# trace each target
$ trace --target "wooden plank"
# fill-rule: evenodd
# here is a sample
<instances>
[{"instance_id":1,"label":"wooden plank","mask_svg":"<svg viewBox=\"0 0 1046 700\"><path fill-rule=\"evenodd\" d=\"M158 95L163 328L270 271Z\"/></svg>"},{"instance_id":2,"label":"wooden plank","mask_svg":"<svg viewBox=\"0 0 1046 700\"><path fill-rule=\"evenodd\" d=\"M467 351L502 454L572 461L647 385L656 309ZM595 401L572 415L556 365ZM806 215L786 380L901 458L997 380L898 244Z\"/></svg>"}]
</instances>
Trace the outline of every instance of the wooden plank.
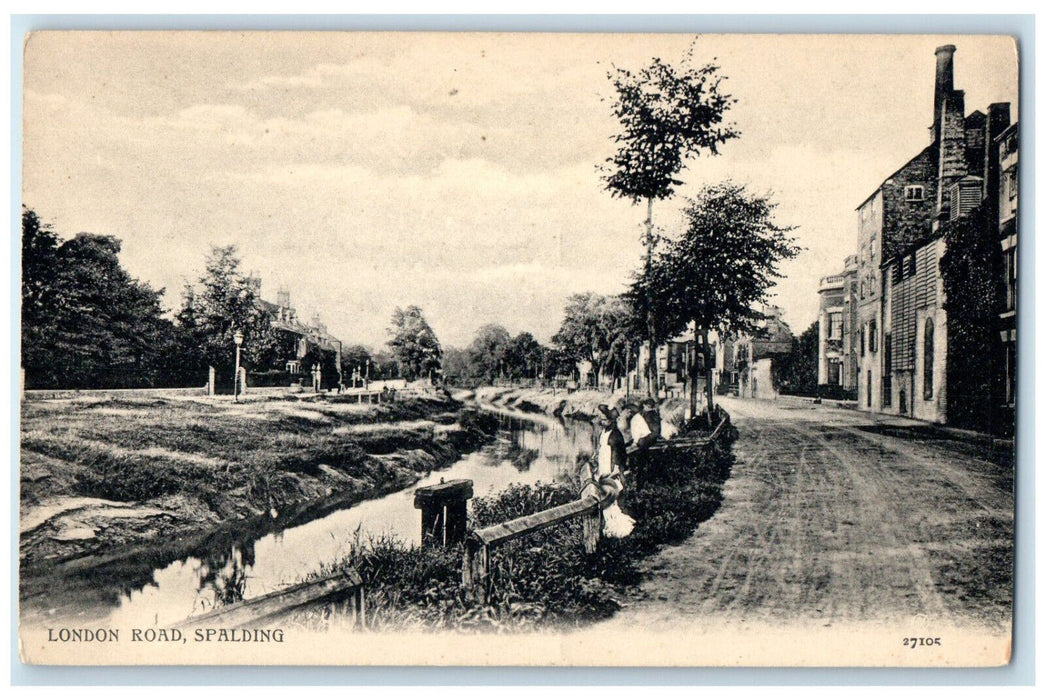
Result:
<instances>
[{"instance_id":1,"label":"wooden plank","mask_svg":"<svg viewBox=\"0 0 1046 700\"><path fill-rule=\"evenodd\" d=\"M479 540L489 546L498 545L530 533L539 531L558 524L601 507L601 501L593 496L589 497L529 515L478 530L474 534Z\"/></svg>"},{"instance_id":2,"label":"wooden plank","mask_svg":"<svg viewBox=\"0 0 1046 700\"><path fill-rule=\"evenodd\" d=\"M281 616L305 605L321 601L332 596L350 591L358 595L354 601L362 621L363 611L362 580L355 568L349 568L337 574L317 580L303 583L253 599L215 609L207 613L184 620L175 626L179 628L218 627L235 627L259 622Z\"/></svg>"}]
</instances>

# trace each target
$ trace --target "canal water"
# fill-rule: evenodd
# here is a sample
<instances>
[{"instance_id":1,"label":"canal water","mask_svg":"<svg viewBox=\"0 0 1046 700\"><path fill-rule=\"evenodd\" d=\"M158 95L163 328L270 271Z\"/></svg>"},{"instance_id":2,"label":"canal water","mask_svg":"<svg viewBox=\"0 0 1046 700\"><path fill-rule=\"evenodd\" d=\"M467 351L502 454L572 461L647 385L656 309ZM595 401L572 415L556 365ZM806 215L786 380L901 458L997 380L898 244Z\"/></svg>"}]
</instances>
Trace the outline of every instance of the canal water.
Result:
<instances>
[{"instance_id":1,"label":"canal water","mask_svg":"<svg viewBox=\"0 0 1046 700\"><path fill-rule=\"evenodd\" d=\"M232 541L221 537L211 552L155 565L149 582L141 586L113 578L111 570L98 585L110 587L108 594L83 596L95 610L63 611L117 628L164 625L213 608L216 602L229 602L257 597L295 583L346 556L356 542L366 542L371 538L393 537L410 546L420 541L420 512L412 505L415 488L452 479L472 479L476 496L493 495L513 483L530 484L555 481L570 482L575 477L577 453L592 451L592 427L584 423L558 421L544 417L490 409L499 419L499 431L494 442L466 456L446 469L431 473L407 489L339 510L298 526Z\"/></svg>"}]
</instances>

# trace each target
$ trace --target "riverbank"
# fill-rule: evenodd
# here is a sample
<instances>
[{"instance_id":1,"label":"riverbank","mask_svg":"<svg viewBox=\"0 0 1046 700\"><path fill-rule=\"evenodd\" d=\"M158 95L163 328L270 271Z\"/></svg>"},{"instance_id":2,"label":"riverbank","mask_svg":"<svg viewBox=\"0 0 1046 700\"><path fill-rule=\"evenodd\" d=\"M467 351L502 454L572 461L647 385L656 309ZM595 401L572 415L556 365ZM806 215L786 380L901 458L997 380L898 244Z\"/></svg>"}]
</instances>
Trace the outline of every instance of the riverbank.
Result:
<instances>
[{"instance_id":1,"label":"riverbank","mask_svg":"<svg viewBox=\"0 0 1046 700\"><path fill-rule=\"evenodd\" d=\"M719 415L726 423L709 443L681 442L638 459L632 470L645 476L621 493L620 507L635 519L635 530L624 539L603 538L596 553L587 555L581 545L583 524L576 518L501 545L491 552L489 563L489 601L482 602L462 584L463 546L417 548L389 539L358 541L349 556L318 573L325 574L351 565L362 576L368 602L367 627L374 632L443 630L524 632L545 629L569 629L606 619L641 596L641 561L665 545L681 542L716 513L723 501L723 484L729 479L733 462L732 442L738 437L725 412ZM478 529L562 505L577 499L580 486L576 469L569 471L574 478L565 482L510 486L496 493L472 498L469 507L469 528ZM480 405L535 412L540 405L556 415L583 416L600 403L612 403L606 394L575 392L564 405L562 391L555 400L534 390L479 389L473 397ZM324 633L346 630L351 620L344 601L333 601L291 614L289 623ZM683 409L672 404L666 410L674 413Z\"/></svg>"},{"instance_id":2,"label":"riverbank","mask_svg":"<svg viewBox=\"0 0 1046 700\"><path fill-rule=\"evenodd\" d=\"M598 405L604 404L620 408L628 399L624 391L610 393L585 389L573 391L547 388L526 388L480 387L473 392L476 402L532 413L539 413L576 420L591 421L598 415ZM676 433L688 406L687 400L677 397L662 400L660 407L664 435L667 439ZM631 399L640 399L643 395L632 393Z\"/></svg>"},{"instance_id":3,"label":"riverbank","mask_svg":"<svg viewBox=\"0 0 1046 700\"><path fill-rule=\"evenodd\" d=\"M21 420L20 561L29 569L93 555L106 556L118 549L182 539L239 521L283 518L307 505L328 502L349 503L399 490L417 481L424 473L443 468L488 438L475 420L459 421L461 403L436 393L389 404L358 404L338 395L257 395L235 404L227 397L185 396L86 397L22 402Z\"/></svg>"}]
</instances>

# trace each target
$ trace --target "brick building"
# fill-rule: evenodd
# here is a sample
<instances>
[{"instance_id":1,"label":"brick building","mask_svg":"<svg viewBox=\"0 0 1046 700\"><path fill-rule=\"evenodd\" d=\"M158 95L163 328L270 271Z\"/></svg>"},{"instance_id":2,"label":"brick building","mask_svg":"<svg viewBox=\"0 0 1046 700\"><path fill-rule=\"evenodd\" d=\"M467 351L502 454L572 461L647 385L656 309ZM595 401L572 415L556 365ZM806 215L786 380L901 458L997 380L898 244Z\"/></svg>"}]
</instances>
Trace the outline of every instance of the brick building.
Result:
<instances>
[{"instance_id":1,"label":"brick building","mask_svg":"<svg viewBox=\"0 0 1046 700\"><path fill-rule=\"evenodd\" d=\"M817 384L839 386L847 390L855 390L857 381L858 361L856 349L858 270L858 256L852 255L846 258L842 273L821 278L819 286L820 306L818 320L818 371Z\"/></svg>"},{"instance_id":2,"label":"brick building","mask_svg":"<svg viewBox=\"0 0 1046 700\"><path fill-rule=\"evenodd\" d=\"M953 87L954 45L937 47L931 143L891 175L858 207L858 230L856 324L853 337L857 347L858 364L856 382L858 405L863 410L900 414L936 422L948 421L949 398L947 389L949 330L940 262L946 251L945 231L984 206L1001 207L1000 180L1005 139L1010 118L1008 104L991 104L986 115L978 110L966 115L964 92ZM1001 220L990 212L987 220L1000 221L998 229L983 234L999 236L1005 252L1010 233L1003 233Z\"/></svg>"},{"instance_id":3,"label":"brick building","mask_svg":"<svg viewBox=\"0 0 1046 700\"><path fill-rule=\"evenodd\" d=\"M1018 150L1018 130L1015 122L1001 132L995 142L998 158L999 179L997 212L999 241L1003 255L1004 287L1004 305L1000 315L999 333L1001 342L1004 372L1003 406L1011 411L1015 408L1016 386L1016 333L1017 273Z\"/></svg>"}]
</instances>

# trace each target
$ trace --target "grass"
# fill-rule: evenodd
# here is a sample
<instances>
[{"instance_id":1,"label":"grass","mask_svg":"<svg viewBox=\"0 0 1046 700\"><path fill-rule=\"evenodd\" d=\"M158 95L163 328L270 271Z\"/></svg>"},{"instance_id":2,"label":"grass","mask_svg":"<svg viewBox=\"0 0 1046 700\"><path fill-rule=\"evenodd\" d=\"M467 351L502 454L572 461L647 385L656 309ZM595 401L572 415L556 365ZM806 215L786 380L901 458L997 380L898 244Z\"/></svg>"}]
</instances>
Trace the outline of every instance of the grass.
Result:
<instances>
[{"instance_id":1,"label":"grass","mask_svg":"<svg viewBox=\"0 0 1046 700\"><path fill-rule=\"evenodd\" d=\"M486 439L481 420L465 412L461 428L439 427L455 420L461 405L449 400L409 399L392 404L359 406L340 399L276 397L242 403L159 397L23 402L21 423L22 505L29 508L47 498L85 496L127 502L165 504L177 497L180 518L186 527L258 514L342 492L399 487L411 483L420 473L443 466ZM372 430L353 431L352 425L379 424Z\"/></svg>"},{"instance_id":2,"label":"grass","mask_svg":"<svg viewBox=\"0 0 1046 700\"><path fill-rule=\"evenodd\" d=\"M508 543L491 553L489 604L481 605L461 586L462 547L420 549L386 538L356 543L349 556L326 571L352 565L363 577L368 603L368 628L379 630L411 628L497 631L573 627L609 617L620 607L619 601L640 579L636 563L666 544L677 543L692 534L699 524L712 516L722 502L722 485L729 476L733 460L731 445L737 434L731 427L723 441L705 450L671 450L660 454L658 468L645 482L622 493L621 507L637 520L633 534L621 539L603 539L596 554L587 556L581 546L581 523L577 519ZM514 485L492 497L472 499L469 525L479 528L543 510L577 499L577 485L539 484L532 486ZM344 602L335 602L297 613L293 620L316 630L338 623Z\"/></svg>"}]
</instances>

